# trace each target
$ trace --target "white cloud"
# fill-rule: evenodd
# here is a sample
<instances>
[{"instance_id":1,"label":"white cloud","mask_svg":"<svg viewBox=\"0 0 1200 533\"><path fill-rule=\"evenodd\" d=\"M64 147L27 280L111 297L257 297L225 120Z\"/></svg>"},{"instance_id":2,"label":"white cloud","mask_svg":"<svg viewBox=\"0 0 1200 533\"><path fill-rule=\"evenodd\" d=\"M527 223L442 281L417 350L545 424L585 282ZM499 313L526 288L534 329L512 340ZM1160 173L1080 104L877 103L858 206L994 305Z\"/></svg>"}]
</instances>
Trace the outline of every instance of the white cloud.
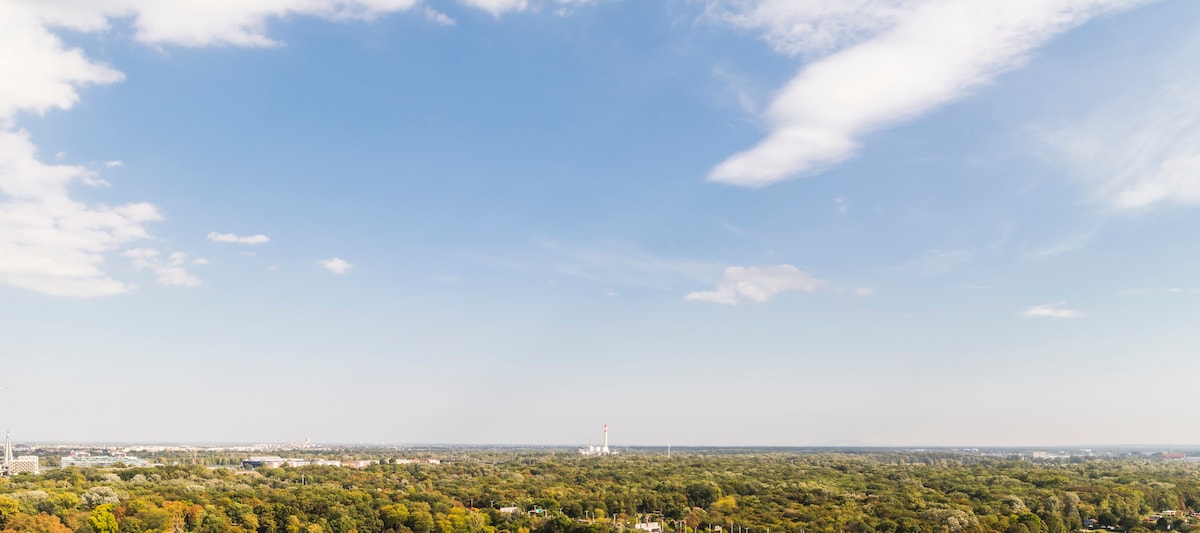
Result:
<instances>
[{"instance_id":1,"label":"white cloud","mask_svg":"<svg viewBox=\"0 0 1200 533\"><path fill-rule=\"evenodd\" d=\"M526 10L529 6L528 0L460 0L460 3L489 12L494 16L498 17L507 12L517 12Z\"/></svg>"},{"instance_id":2,"label":"white cloud","mask_svg":"<svg viewBox=\"0 0 1200 533\"><path fill-rule=\"evenodd\" d=\"M810 2L718 0L709 7L712 15L736 26L762 32L777 51L789 54L835 52L806 65L778 94L766 113L772 130L759 144L720 163L709 173L710 180L744 186L765 186L803 173L815 171L853 156L865 134L905 121L959 98L1022 62L1032 50L1057 34L1100 14L1140 4L1147 0L816 0Z\"/></svg>"},{"instance_id":3,"label":"white cloud","mask_svg":"<svg viewBox=\"0 0 1200 533\"><path fill-rule=\"evenodd\" d=\"M452 26L456 24L455 19L445 14L427 6L425 6L422 10L427 20L443 26Z\"/></svg>"},{"instance_id":4,"label":"white cloud","mask_svg":"<svg viewBox=\"0 0 1200 533\"><path fill-rule=\"evenodd\" d=\"M266 31L269 20L295 15L312 16L335 20L369 20L390 12L407 10L417 5L419 0L208 0L200 2L179 0L173 1L151 0L69 0L60 3L64 15L86 22L93 29L106 29L108 17L131 16L136 32L135 38L144 43L189 46L229 45L254 47L275 46L280 43L269 37Z\"/></svg>"},{"instance_id":5,"label":"white cloud","mask_svg":"<svg viewBox=\"0 0 1200 533\"><path fill-rule=\"evenodd\" d=\"M1200 77L1185 69L1173 68L1170 72L1178 74L1169 82L1134 83L1135 87L1126 94L1101 105L1088 116L1076 119L1070 125L1057 128L1043 135L1044 141L1061 156L1081 179L1092 187L1097 199L1121 210L1140 210L1163 204L1200 205L1200 102L1194 97L1200 90ZM1192 60L1190 56L1178 62L1188 66ZM1190 51L1196 54L1197 46L1191 45Z\"/></svg>"},{"instance_id":6,"label":"white cloud","mask_svg":"<svg viewBox=\"0 0 1200 533\"><path fill-rule=\"evenodd\" d=\"M208 240L215 242L222 243L247 244L251 245L264 244L270 241L269 237L262 234L258 234L246 236L240 236L235 234L227 233L210 232L207 235Z\"/></svg>"},{"instance_id":7,"label":"white cloud","mask_svg":"<svg viewBox=\"0 0 1200 533\"><path fill-rule=\"evenodd\" d=\"M123 162L119 160L112 160L102 163L107 168L119 168L123 166Z\"/></svg>"},{"instance_id":8,"label":"white cloud","mask_svg":"<svg viewBox=\"0 0 1200 533\"><path fill-rule=\"evenodd\" d=\"M123 75L109 66L89 60L80 49L67 49L60 39L45 28L49 24L62 24L73 28L79 25L67 24L69 17L56 16L57 11L67 11L57 3L41 3L28 0L0 2L0 126L12 128L11 121L19 111L31 111L40 115L51 109L70 109L78 100L77 87L93 84L107 84L123 80Z\"/></svg>"},{"instance_id":9,"label":"white cloud","mask_svg":"<svg viewBox=\"0 0 1200 533\"><path fill-rule=\"evenodd\" d=\"M1028 318L1070 319L1082 317L1082 313L1076 310L1064 308L1066 301L1061 301L1053 303L1038 305L1032 307L1022 312L1022 316Z\"/></svg>"},{"instance_id":10,"label":"white cloud","mask_svg":"<svg viewBox=\"0 0 1200 533\"><path fill-rule=\"evenodd\" d=\"M80 166L42 163L37 157L36 149L24 130L0 131L0 282L54 296L91 297L119 294L131 290L133 286L114 279L102 270L106 255L133 241L150 238L145 225L163 219L156 207L147 203L132 203L115 206L91 206L70 198L70 187L76 183L95 186L103 184L90 169Z\"/></svg>"},{"instance_id":11,"label":"white cloud","mask_svg":"<svg viewBox=\"0 0 1200 533\"><path fill-rule=\"evenodd\" d=\"M689 301L703 301L731 305L735 305L741 301L764 302L781 292L796 290L809 293L815 291L828 283L790 265L785 264L759 267L729 267L725 269L724 276L713 291L693 292L686 295L685 299Z\"/></svg>"},{"instance_id":12,"label":"white cloud","mask_svg":"<svg viewBox=\"0 0 1200 533\"><path fill-rule=\"evenodd\" d=\"M844 214L848 213L849 209L848 200L845 196L838 196L834 198L834 202L838 213L840 214Z\"/></svg>"},{"instance_id":13,"label":"white cloud","mask_svg":"<svg viewBox=\"0 0 1200 533\"><path fill-rule=\"evenodd\" d=\"M352 269L354 265L340 258L334 257L317 261L317 264L335 274L341 275L346 273Z\"/></svg>"},{"instance_id":14,"label":"white cloud","mask_svg":"<svg viewBox=\"0 0 1200 533\"><path fill-rule=\"evenodd\" d=\"M210 264L210 260L206 258L198 257L193 260L193 264L198 265L206 265Z\"/></svg>"},{"instance_id":15,"label":"white cloud","mask_svg":"<svg viewBox=\"0 0 1200 533\"><path fill-rule=\"evenodd\" d=\"M130 259L137 270L150 270L156 275L156 284L172 286L197 287L203 284L200 279L188 273L185 267L187 260L187 254L180 252L173 252L164 258L158 250L145 248L138 248L125 251L122 255Z\"/></svg>"}]
</instances>

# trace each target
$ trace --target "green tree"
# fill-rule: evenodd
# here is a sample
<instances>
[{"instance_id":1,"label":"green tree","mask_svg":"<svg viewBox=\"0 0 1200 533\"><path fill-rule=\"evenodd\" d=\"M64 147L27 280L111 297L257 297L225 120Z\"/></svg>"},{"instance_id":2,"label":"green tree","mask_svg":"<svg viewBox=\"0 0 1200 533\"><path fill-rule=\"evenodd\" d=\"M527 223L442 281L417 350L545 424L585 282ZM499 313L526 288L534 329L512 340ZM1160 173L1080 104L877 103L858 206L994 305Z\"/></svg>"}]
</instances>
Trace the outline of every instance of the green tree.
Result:
<instances>
[{"instance_id":1,"label":"green tree","mask_svg":"<svg viewBox=\"0 0 1200 533\"><path fill-rule=\"evenodd\" d=\"M15 499L4 496L0 496L0 527L6 527L10 519L19 512L19 502Z\"/></svg>"},{"instance_id":2,"label":"green tree","mask_svg":"<svg viewBox=\"0 0 1200 533\"><path fill-rule=\"evenodd\" d=\"M117 533L119 528L117 520L112 511L114 505L105 503L97 506L90 511L88 515L88 523L95 533Z\"/></svg>"}]
</instances>

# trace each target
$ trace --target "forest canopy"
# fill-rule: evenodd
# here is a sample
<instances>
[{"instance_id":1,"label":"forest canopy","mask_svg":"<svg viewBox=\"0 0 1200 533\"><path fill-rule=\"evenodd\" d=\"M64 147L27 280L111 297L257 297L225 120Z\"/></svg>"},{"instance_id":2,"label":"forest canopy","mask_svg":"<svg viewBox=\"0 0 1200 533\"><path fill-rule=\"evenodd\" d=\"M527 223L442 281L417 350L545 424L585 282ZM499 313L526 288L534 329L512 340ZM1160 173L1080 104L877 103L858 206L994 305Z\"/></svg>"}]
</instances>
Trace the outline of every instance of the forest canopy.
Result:
<instances>
[{"instance_id":1,"label":"forest canopy","mask_svg":"<svg viewBox=\"0 0 1200 533\"><path fill-rule=\"evenodd\" d=\"M1191 513L1200 509L1200 469L1191 463L1135 458L1037 462L951 453L764 453L742 454L629 454L599 458L541 451L461 453L439 464L376 464L363 468L316 466L246 469L193 465L103 469L63 468L0 480L0 530L46 533L186 532L213 533L606 533L658 524L667 532L803 533L832 532L1061 533L1090 527L1120 531L1193 530Z\"/></svg>"}]
</instances>

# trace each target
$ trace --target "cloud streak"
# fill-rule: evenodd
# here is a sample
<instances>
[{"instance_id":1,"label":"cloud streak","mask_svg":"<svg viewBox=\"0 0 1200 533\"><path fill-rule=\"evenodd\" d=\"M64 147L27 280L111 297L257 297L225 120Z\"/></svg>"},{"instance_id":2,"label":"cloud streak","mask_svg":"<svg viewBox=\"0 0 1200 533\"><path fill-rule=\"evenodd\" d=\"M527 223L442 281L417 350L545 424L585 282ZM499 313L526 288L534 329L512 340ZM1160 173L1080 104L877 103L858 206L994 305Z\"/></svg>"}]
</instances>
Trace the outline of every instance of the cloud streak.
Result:
<instances>
[{"instance_id":1,"label":"cloud streak","mask_svg":"<svg viewBox=\"0 0 1200 533\"><path fill-rule=\"evenodd\" d=\"M1026 318L1044 318L1057 320L1060 319L1074 319L1083 316L1080 311L1065 308L1066 300L1053 303L1036 305L1022 312L1020 315Z\"/></svg>"},{"instance_id":2,"label":"cloud streak","mask_svg":"<svg viewBox=\"0 0 1200 533\"><path fill-rule=\"evenodd\" d=\"M869 0L796 2L774 0L755 3L726 0L711 10L716 17L739 27L760 31L777 50L787 54L836 52L808 64L781 90L765 113L772 131L754 147L732 156L713 168L708 177L712 181L750 187L766 186L794 176L814 172L852 157L860 148L863 136L918 116L960 98L992 80L997 75L1021 64L1031 51L1059 33L1080 24L1097 15L1141 4L1146 0L913 0L873 1Z\"/></svg>"},{"instance_id":3,"label":"cloud streak","mask_svg":"<svg viewBox=\"0 0 1200 533\"><path fill-rule=\"evenodd\" d=\"M685 297L686 300L732 305L745 301L760 303L765 302L782 292L795 291L811 293L827 285L826 281L817 278L791 265L784 264L758 267L729 267L725 269L723 278L714 290L688 293Z\"/></svg>"},{"instance_id":4,"label":"cloud streak","mask_svg":"<svg viewBox=\"0 0 1200 533\"><path fill-rule=\"evenodd\" d=\"M1194 96L1200 91L1200 76L1174 67L1172 80L1147 83L1139 81L1122 96L1112 96L1086 116L1075 118L1069 125L1056 128L1042 135L1042 140L1061 157L1080 179L1092 188L1096 199L1120 211L1139 211L1165 205L1200 205L1200 104ZM1192 58L1168 60L1176 64L1189 65ZM1193 42L1184 46L1194 55L1198 46Z\"/></svg>"},{"instance_id":5,"label":"cloud streak","mask_svg":"<svg viewBox=\"0 0 1200 533\"><path fill-rule=\"evenodd\" d=\"M243 244L254 245L268 243L270 240L268 236L262 234L258 234L246 236L241 236L234 234L226 233L211 232L207 234L207 239L214 242L223 243Z\"/></svg>"}]
</instances>

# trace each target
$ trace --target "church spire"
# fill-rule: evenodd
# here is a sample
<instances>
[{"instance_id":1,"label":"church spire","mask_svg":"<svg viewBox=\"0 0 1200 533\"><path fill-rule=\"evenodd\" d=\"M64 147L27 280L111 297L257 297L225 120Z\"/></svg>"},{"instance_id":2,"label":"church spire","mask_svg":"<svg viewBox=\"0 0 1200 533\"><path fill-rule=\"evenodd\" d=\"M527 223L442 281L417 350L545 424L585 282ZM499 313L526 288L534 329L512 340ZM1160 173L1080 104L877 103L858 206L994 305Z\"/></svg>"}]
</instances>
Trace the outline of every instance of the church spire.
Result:
<instances>
[{"instance_id":1,"label":"church spire","mask_svg":"<svg viewBox=\"0 0 1200 533\"><path fill-rule=\"evenodd\" d=\"M6 435L4 449L4 467L10 467L13 462L13 457L12 453L11 440L10 432L6 432Z\"/></svg>"}]
</instances>

